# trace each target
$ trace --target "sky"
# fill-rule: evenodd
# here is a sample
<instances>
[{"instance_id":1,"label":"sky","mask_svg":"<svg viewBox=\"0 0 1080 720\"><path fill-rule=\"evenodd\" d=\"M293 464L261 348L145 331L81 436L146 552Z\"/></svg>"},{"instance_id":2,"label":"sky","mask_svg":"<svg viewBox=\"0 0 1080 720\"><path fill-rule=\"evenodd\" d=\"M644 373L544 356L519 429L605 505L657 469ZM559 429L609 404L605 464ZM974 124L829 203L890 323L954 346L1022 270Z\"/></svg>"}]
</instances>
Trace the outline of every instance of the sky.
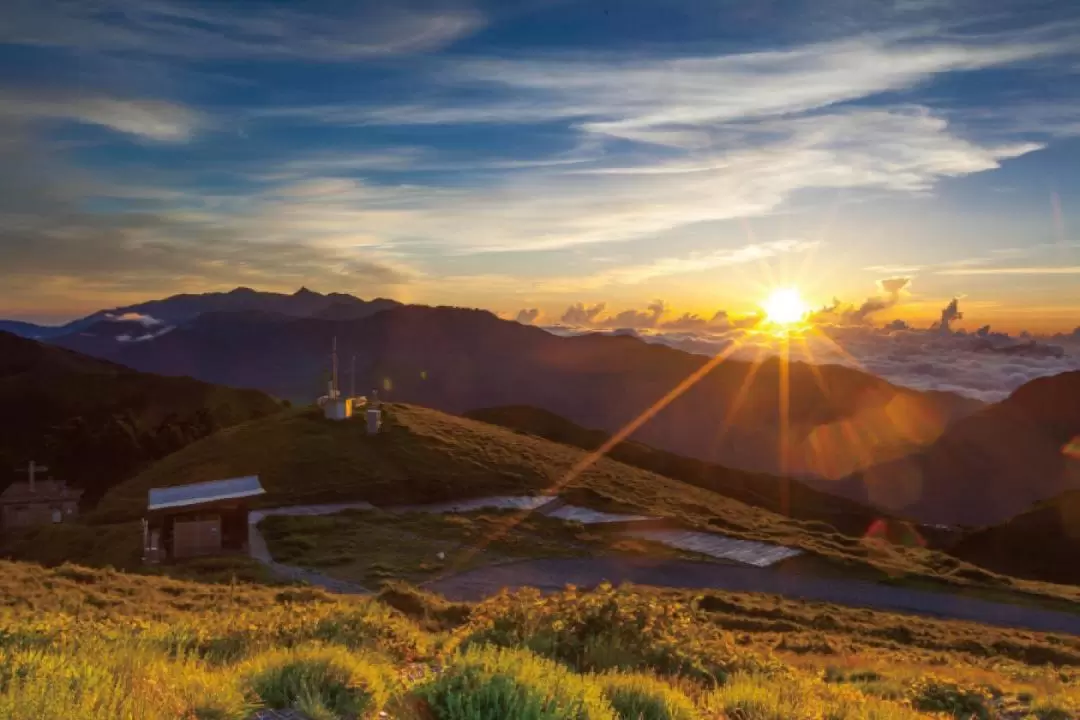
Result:
<instances>
[{"instance_id":1,"label":"sky","mask_svg":"<svg viewBox=\"0 0 1080 720\"><path fill-rule=\"evenodd\" d=\"M0 15L0 316L50 323L164 295L247 287L290 292L300 287L417 302L483 307L536 324L683 329L755 313L774 286L796 286L823 322L848 328L931 327L957 299L948 328L1069 335L1080 323L1080 8L1075 0L588 0L195 3L181 0L5 0Z\"/></svg>"}]
</instances>

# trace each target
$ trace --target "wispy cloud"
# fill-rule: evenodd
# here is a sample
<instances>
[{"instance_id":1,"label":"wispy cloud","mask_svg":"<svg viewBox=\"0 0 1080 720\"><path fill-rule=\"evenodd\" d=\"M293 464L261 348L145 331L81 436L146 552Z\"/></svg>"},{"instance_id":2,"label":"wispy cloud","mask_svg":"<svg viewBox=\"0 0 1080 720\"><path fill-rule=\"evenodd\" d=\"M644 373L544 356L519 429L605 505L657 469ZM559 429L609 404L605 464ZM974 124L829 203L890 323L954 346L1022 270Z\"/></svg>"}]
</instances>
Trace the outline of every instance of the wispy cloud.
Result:
<instances>
[{"instance_id":1,"label":"wispy cloud","mask_svg":"<svg viewBox=\"0 0 1080 720\"><path fill-rule=\"evenodd\" d=\"M431 83L443 89L468 89L468 100L455 102L453 94L437 105L427 101L385 106L346 105L273 109L274 114L338 124L387 124L538 123L561 119L579 121L582 131L660 145L707 146L719 140L713 135L716 126L743 120L805 112L913 86L938 74L1007 65L1068 51L1067 42L1021 37L981 38L966 42L930 42L918 37L887 38L867 36L776 51L728 55L630 60L618 58L516 59L476 58L441 64Z\"/></svg>"},{"instance_id":2,"label":"wispy cloud","mask_svg":"<svg viewBox=\"0 0 1080 720\"><path fill-rule=\"evenodd\" d=\"M0 90L0 120L13 121L27 121L47 119L66 120L109 128L115 131L157 141L172 142L189 140L206 119L198 112L178 103L157 100L131 99L89 95L73 92L17 92Z\"/></svg>"},{"instance_id":3,"label":"wispy cloud","mask_svg":"<svg viewBox=\"0 0 1080 720\"><path fill-rule=\"evenodd\" d=\"M959 276L996 275L1067 275L1080 274L1080 266L1033 266L1029 267L970 267L953 268L938 270L935 274Z\"/></svg>"},{"instance_id":4,"label":"wispy cloud","mask_svg":"<svg viewBox=\"0 0 1080 720\"><path fill-rule=\"evenodd\" d=\"M0 42L107 52L134 52L186 58L242 58L271 59L292 58L325 61L348 61L390 54L428 50L442 47L484 26L484 16L467 4L398 2L390 3L356 3L316 2L300 5L259 1L237 6L230 3L201 3L182 0L103 0L92 3L68 2L61 0L10 0L0 11Z\"/></svg>"}]
</instances>

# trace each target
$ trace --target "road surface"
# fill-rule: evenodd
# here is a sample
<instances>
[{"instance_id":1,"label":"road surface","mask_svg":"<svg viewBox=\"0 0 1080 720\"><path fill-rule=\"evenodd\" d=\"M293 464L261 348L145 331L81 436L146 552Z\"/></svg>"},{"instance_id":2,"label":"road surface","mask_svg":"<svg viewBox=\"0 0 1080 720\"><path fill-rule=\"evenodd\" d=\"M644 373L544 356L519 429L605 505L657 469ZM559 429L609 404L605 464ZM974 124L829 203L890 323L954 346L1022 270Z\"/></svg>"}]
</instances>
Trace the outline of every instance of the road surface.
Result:
<instances>
[{"instance_id":1,"label":"road surface","mask_svg":"<svg viewBox=\"0 0 1080 720\"><path fill-rule=\"evenodd\" d=\"M497 593L504 588L535 587L543 591L561 591L568 583L581 587L592 587L604 581L685 589L712 589L739 592L758 592L814 601L1038 631L1080 635L1080 614L995 602L953 594L924 591L869 582L786 571L783 566L769 568L680 560L654 560L639 558L597 557L533 559L483 567L428 582L425 587L454 600L477 600ZM266 515L324 515L348 509L372 509L368 503L301 506L252 511L250 518L249 537L250 555L284 578L301 581L338 593L363 594L371 592L359 585L274 561L256 524Z\"/></svg>"},{"instance_id":2,"label":"road surface","mask_svg":"<svg viewBox=\"0 0 1080 720\"><path fill-rule=\"evenodd\" d=\"M623 558L546 558L479 568L430 582L424 587L454 600L476 600L496 593L503 588L530 586L546 591L560 590L567 584L590 588L604 581L686 589L713 589L737 592L762 592L793 598L948 619L969 621L1004 627L1080 635L1080 614L993 602L970 597L891 586L862 581L790 573L781 568L768 569L682 560L654 560Z\"/></svg>"}]
</instances>

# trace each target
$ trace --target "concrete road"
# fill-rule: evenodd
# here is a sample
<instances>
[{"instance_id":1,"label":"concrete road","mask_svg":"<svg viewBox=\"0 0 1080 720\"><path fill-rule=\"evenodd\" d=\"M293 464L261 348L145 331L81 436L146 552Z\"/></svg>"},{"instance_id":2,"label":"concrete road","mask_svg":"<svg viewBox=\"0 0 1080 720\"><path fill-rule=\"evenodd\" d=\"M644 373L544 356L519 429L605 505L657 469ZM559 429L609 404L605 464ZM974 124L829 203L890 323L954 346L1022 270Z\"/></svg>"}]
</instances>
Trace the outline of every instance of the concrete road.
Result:
<instances>
[{"instance_id":1,"label":"concrete road","mask_svg":"<svg viewBox=\"0 0 1080 720\"><path fill-rule=\"evenodd\" d=\"M503 588L530 586L546 591L560 590L567 584L590 588L604 581L685 589L713 589L740 592L761 592L793 598L947 619L969 621L1004 627L1080 635L1080 614L993 602L969 597L890 586L868 582L785 572L783 568L759 568L679 560L655 560L623 558L548 558L484 567L434 581L424 587L456 600L476 600L496 593Z\"/></svg>"}]
</instances>

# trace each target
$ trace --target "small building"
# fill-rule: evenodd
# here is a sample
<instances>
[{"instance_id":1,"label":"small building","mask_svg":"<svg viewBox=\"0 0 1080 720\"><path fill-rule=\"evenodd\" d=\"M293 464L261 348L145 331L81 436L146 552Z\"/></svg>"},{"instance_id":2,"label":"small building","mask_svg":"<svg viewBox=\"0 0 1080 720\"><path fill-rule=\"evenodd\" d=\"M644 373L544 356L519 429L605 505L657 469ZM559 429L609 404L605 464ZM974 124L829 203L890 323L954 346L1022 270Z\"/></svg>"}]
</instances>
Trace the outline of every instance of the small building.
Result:
<instances>
[{"instance_id":1,"label":"small building","mask_svg":"<svg viewBox=\"0 0 1080 720\"><path fill-rule=\"evenodd\" d=\"M246 552L248 548L248 519L250 498L265 494L257 475L149 490L147 512L143 522L144 546L144 560L151 563L209 555Z\"/></svg>"},{"instance_id":2,"label":"small building","mask_svg":"<svg viewBox=\"0 0 1080 720\"><path fill-rule=\"evenodd\" d=\"M382 421L382 413L380 405L372 405L366 409L366 428L367 434L372 435L379 433Z\"/></svg>"},{"instance_id":3,"label":"small building","mask_svg":"<svg viewBox=\"0 0 1080 720\"><path fill-rule=\"evenodd\" d=\"M0 528L5 529L27 528L48 524L69 522L77 516L82 490L69 488L64 482L52 480L39 481L33 478L28 482L16 482L7 487L0 495Z\"/></svg>"},{"instance_id":4,"label":"small building","mask_svg":"<svg viewBox=\"0 0 1080 720\"><path fill-rule=\"evenodd\" d=\"M324 415L327 419L334 420L345 420L352 417L354 409L354 398L335 396L331 395L326 397L323 405Z\"/></svg>"}]
</instances>

